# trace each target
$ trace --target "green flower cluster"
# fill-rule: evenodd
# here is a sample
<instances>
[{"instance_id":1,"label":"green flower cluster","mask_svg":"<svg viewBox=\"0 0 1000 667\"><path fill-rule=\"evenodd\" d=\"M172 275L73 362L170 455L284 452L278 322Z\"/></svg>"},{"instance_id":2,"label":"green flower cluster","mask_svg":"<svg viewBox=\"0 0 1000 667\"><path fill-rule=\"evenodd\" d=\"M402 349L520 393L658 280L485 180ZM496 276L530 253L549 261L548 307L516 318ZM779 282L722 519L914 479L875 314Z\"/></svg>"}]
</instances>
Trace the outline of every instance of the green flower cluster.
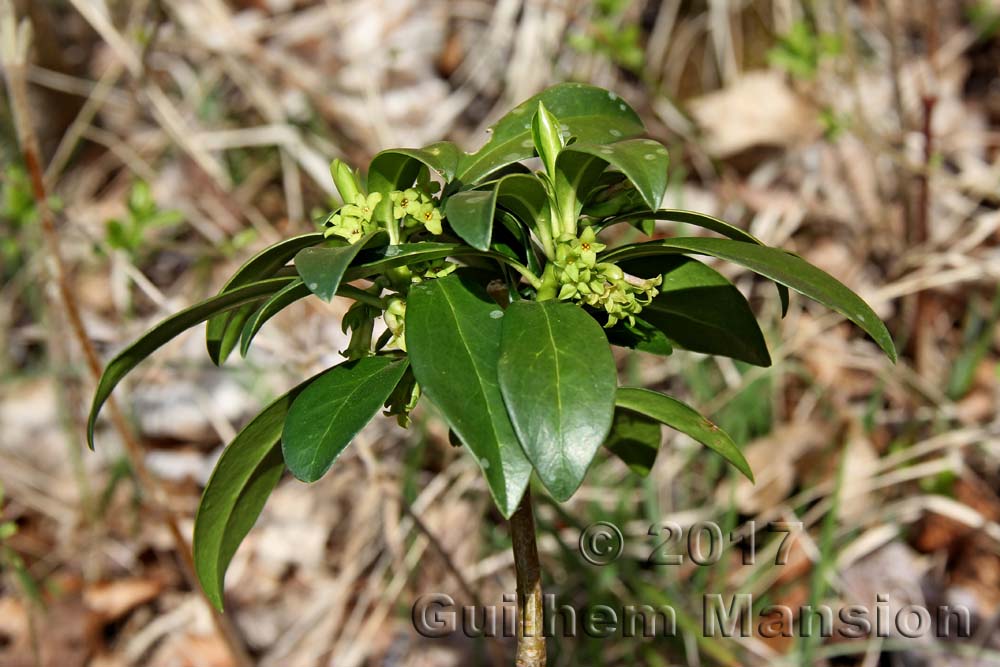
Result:
<instances>
[{"instance_id":1,"label":"green flower cluster","mask_svg":"<svg viewBox=\"0 0 1000 667\"><path fill-rule=\"evenodd\" d=\"M329 217L326 222L325 236L338 236L344 238L350 243L355 243L368 234L376 230L378 226L373 217L375 208L382 199L382 193L373 193L366 195L357 192L350 203L346 203Z\"/></svg>"},{"instance_id":2,"label":"green flower cluster","mask_svg":"<svg viewBox=\"0 0 1000 667\"><path fill-rule=\"evenodd\" d=\"M442 215L436 205L436 201L428 194L412 187L403 191L395 191L389 194L393 204L393 218L402 223L402 229L411 229L423 226L430 234L438 235L442 234Z\"/></svg>"},{"instance_id":3,"label":"green flower cluster","mask_svg":"<svg viewBox=\"0 0 1000 667\"><path fill-rule=\"evenodd\" d=\"M382 193L373 193L366 195L357 192L350 202L345 204L331 215L325 223L325 235L342 237L350 243L355 243L368 234L382 228L373 217L377 205L383 200ZM404 231L412 232L422 228L435 235L442 234L442 215L433 196L419 190L411 188L404 191L394 191L389 194L392 204L393 217Z\"/></svg>"},{"instance_id":4,"label":"green flower cluster","mask_svg":"<svg viewBox=\"0 0 1000 667\"><path fill-rule=\"evenodd\" d=\"M609 315L605 327L611 327L622 319L634 325L635 317L658 293L657 287L662 283L662 277L636 282L630 282L619 267L611 263L597 261L597 254L606 246L596 241L596 236L592 227L585 227L579 237L564 233L557 241L554 265L556 278L559 284L558 299L563 300L573 300L581 304L604 310Z\"/></svg>"}]
</instances>

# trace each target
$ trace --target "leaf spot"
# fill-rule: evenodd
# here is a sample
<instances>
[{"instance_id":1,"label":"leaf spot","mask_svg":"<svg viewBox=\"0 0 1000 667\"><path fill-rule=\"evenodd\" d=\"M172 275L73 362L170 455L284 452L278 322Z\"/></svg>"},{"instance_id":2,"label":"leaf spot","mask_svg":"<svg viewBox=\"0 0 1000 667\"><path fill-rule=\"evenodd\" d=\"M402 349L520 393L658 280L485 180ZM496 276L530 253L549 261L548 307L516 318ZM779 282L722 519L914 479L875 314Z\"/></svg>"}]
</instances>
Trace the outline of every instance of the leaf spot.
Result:
<instances>
[{"instance_id":1,"label":"leaf spot","mask_svg":"<svg viewBox=\"0 0 1000 667\"><path fill-rule=\"evenodd\" d=\"M600 149L600 153L607 155L612 155L614 152L614 150L610 148L605 147Z\"/></svg>"},{"instance_id":2,"label":"leaf spot","mask_svg":"<svg viewBox=\"0 0 1000 667\"><path fill-rule=\"evenodd\" d=\"M499 319L503 317L503 311L499 310L494 310L490 312L490 317L493 319Z\"/></svg>"},{"instance_id":3,"label":"leaf spot","mask_svg":"<svg viewBox=\"0 0 1000 667\"><path fill-rule=\"evenodd\" d=\"M621 137L623 133L619 130L613 128L609 130L609 133L614 137Z\"/></svg>"},{"instance_id":4,"label":"leaf spot","mask_svg":"<svg viewBox=\"0 0 1000 667\"><path fill-rule=\"evenodd\" d=\"M614 101L618 99L618 98L617 94L611 91L608 91L608 96L610 100Z\"/></svg>"},{"instance_id":5,"label":"leaf spot","mask_svg":"<svg viewBox=\"0 0 1000 667\"><path fill-rule=\"evenodd\" d=\"M490 465L490 464L489 460L484 457L484 458L480 459L480 463L482 468L485 470L489 469Z\"/></svg>"},{"instance_id":6,"label":"leaf spot","mask_svg":"<svg viewBox=\"0 0 1000 667\"><path fill-rule=\"evenodd\" d=\"M527 139L521 142L521 146L527 148L532 148L533 146L533 142L531 139Z\"/></svg>"},{"instance_id":7,"label":"leaf spot","mask_svg":"<svg viewBox=\"0 0 1000 667\"><path fill-rule=\"evenodd\" d=\"M648 161L656 160L656 156L652 153L648 153L643 156L643 158Z\"/></svg>"},{"instance_id":8,"label":"leaf spot","mask_svg":"<svg viewBox=\"0 0 1000 667\"><path fill-rule=\"evenodd\" d=\"M315 282L311 282L307 285L311 292L312 291L316 291L318 288L318 284Z\"/></svg>"}]
</instances>

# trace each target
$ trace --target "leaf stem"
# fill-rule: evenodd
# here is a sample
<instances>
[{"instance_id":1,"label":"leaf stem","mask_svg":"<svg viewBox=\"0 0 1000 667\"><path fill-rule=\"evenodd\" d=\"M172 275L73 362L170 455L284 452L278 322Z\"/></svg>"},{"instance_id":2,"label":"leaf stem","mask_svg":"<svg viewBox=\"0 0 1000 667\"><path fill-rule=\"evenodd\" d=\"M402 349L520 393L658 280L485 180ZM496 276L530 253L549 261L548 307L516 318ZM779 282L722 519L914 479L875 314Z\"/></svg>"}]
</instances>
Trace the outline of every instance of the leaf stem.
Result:
<instances>
[{"instance_id":1,"label":"leaf stem","mask_svg":"<svg viewBox=\"0 0 1000 667\"><path fill-rule=\"evenodd\" d=\"M544 634L541 571L537 548L530 489L527 489L517 509L510 518L511 536L517 586L518 606L516 667L543 667L546 663L546 648Z\"/></svg>"},{"instance_id":2,"label":"leaf stem","mask_svg":"<svg viewBox=\"0 0 1000 667\"><path fill-rule=\"evenodd\" d=\"M552 233L549 227L549 221L542 219L537 219L535 229L545 255L549 261L555 258L553 238Z\"/></svg>"},{"instance_id":3,"label":"leaf stem","mask_svg":"<svg viewBox=\"0 0 1000 667\"><path fill-rule=\"evenodd\" d=\"M359 301L380 309L384 310L386 306L385 300L369 292L348 284L342 284L337 291L337 295Z\"/></svg>"},{"instance_id":4,"label":"leaf stem","mask_svg":"<svg viewBox=\"0 0 1000 667\"><path fill-rule=\"evenodd\" d=\"M526 267L511 259L505 257L504 262L509 266L515 270L521 275L537 290L541 289L543 285L543 279L541 279Z\"/></svg>"},{"instance_id":5,"label":"leaf stem","mask_svg":"<svg viewBox=\"0 0 1000 667\"><path fill-rule=\"evenodd\" d=\"M536 298L537 301L544 301L556 298L557 292L557 282L554 263L550 260L546 265L542 275Z\"/></svg>"},{"instance_id":6,"label":"leaf stem","mask_svg":"<svg viewBox=\"0 0 1000 667\"><path fill-rule=\"evenodd\" d=\"M398 223L396 219L389 214L386 221L386 228L389 238L389 246L395 246L400 244L400 233Z\"/></svg>"}]
</instances>

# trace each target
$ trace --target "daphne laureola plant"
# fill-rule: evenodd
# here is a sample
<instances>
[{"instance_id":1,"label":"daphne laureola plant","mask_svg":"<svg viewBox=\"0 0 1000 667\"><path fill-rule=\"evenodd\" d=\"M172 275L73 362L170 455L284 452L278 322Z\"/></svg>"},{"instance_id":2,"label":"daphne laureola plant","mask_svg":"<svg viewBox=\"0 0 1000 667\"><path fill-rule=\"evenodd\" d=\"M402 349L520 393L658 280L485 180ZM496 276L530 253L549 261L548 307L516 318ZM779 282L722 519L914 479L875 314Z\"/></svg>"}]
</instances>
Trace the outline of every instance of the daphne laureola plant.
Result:
<instances>
[{"instance_id":1,"label":"daphne laureola plant","mask_svg":"<svg viewBox=\"0 0 1000 667\"><path fill-rule=\"evenodd\" d=\"M335 160L332 177L344 203L326 219L323 230L284 240L260 252L240 267L218 294L163 321L110 361L97 389L87 431L91 447L98 411L120 380L153 351L183 331L207 320L207 348L212 361L221 365L238 345L244 356L263 323L294 302L314 294L327 302L336 295L354 300L342 321L351 338L343 362L306 380L267 406L226 447L204 492L194 527L194 551L199 579L210 599L221 608L225 569L287 467L297 479L312 483L323 476L357 433L383 409L405 426L420 399L430 400L480 468L499 512L511 522L520 607L518 664L543 664L545 647L539 635L540 585L528 486L533 473L556 501L567 501L578 488L603 443L640 475L649 471L661 440L658 427L635 429L634 424L670 426L710 448L752 479L747 461L728 436L686 404L655 391L619 386L612 345L668 355L675 347L766 366L771 363L763 335L744 296L699 256L731 261L774 281L785 313L789 287L831 308L867 332L892 360L896 354L885 325L861 299L835 279L792 253L766 246L751 235L720 220L691 211L658 209L667 185L668 151L647 137L637 113L612 92L582 84L559 84L520 104L494 125L491 138L477 152L463 153L450 142L380 152L369 165L367 177ZM718 236L672 237L610 247L603 232L622 223L649 235L656 219L703 227ZM386 325L383 335L374 337L379 317Z\"/></svg>"}]
</instances>

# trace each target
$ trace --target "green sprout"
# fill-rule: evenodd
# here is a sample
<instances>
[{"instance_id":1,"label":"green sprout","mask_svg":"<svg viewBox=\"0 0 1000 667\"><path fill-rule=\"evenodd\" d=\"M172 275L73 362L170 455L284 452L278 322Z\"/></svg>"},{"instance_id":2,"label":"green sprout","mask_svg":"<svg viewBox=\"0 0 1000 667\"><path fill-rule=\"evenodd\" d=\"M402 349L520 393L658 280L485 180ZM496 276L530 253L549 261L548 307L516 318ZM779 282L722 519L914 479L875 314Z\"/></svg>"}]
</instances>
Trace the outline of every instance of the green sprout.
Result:
<instances>
[{"instance_id":1,"label":"green sprout","mask_svg":"<svg viewBox=\"0 0 1000 667\"><path fill-rule=\"evenodd\" d=\"M148 247L148 235L152 230L174 226L185 218L179 211L161 209L154 200L150 186L145 181L136 181L132 186L126 204L126 215L122 218L109 219L106 223L106 241L111 248L124 252L134 259L143 249Z\"/></svg>"},{"instance_id":2,"label":"green sprout","mask_svg":"<svg viewBox=\"0 0 1000 667\"><path fill-rule=\"evenodd\" d=\"M841 39L836 34L817 34L809 22L797 21L791 28L789 32L779 37L778 43L767 53L768 62L772 66L786 71L793 76L805 79L812 79L816 74L822 60L839 55L842 51Z\"/></svg>"}]
</instances>

